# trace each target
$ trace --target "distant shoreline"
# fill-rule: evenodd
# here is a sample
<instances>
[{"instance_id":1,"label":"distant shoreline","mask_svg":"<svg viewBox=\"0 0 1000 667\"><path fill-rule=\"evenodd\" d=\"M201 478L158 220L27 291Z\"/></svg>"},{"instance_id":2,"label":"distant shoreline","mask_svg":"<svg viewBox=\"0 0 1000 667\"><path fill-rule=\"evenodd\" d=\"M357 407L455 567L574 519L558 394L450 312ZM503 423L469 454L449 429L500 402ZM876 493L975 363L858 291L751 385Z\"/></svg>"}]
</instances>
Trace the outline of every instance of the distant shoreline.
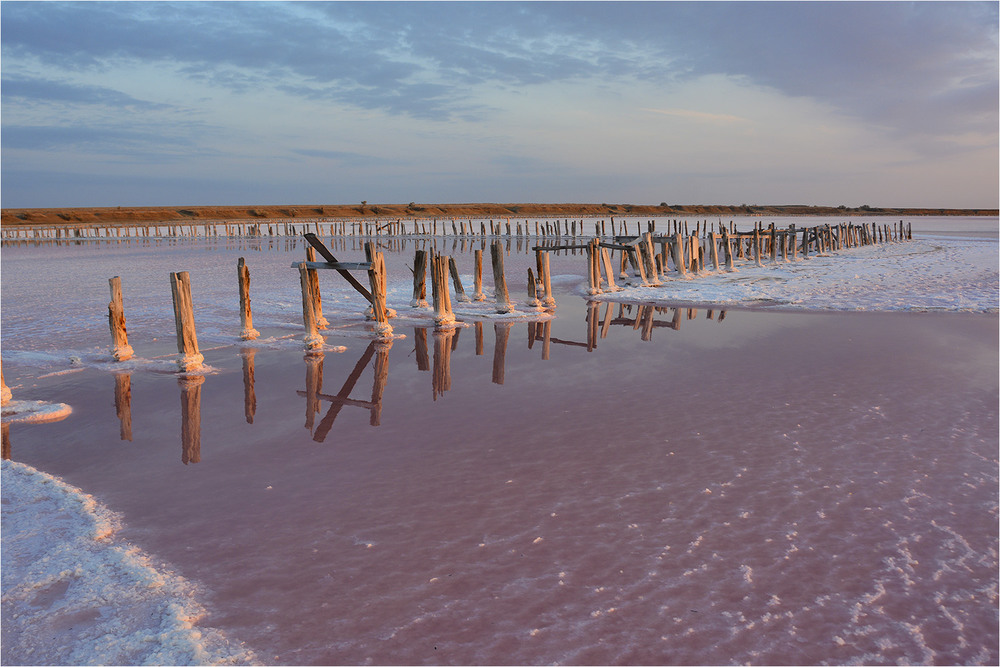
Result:
<instances>
[{"instance_id":1,"label":"distant shoreline","mask_svg":"<svg viewBox=\"0 0 1000 667\"><path fill-rule=\"evenodd\" d=\"M838 207L796 205L765 206L701 205L564 204L507 204L485 203L459 204L364 204L354 205L189 206L139 207L41 208L7 208L0 210L0 226L56 226L79 227L142 223L200 223L237 220L258 221L300 219L421 219L463 217L478 218L588 217L743 216L771 217L784 216L904 216L998 216L998 209Z\"/></svg>"}]
</instances>

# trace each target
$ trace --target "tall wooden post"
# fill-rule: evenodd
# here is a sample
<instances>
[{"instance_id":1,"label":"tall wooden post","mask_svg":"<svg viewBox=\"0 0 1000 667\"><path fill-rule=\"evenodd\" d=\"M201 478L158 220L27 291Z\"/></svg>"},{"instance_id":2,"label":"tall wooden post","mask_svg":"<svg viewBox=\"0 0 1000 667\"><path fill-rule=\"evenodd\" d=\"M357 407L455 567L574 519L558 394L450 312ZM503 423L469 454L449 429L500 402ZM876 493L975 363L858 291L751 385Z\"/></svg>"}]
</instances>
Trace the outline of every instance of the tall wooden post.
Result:
<instances>
[{"instance_id":1,"label":"tall wooden post","mask_svg":"<svg viewBox=\"0 0 1000 667\"><path fill-rule=\"evenodd\" d=\"M128 343L122 297L121 281L119 275L109 279L111 298L108 308L109 323L113 344L112 354L115 361L124 361L130 359L134 353L133 349Z\"/></svg>"},{"instance_id":2,"label":"tall wooden post","mask_svg":"<svg viewBox=\"0 0 1000 667\"><path fill-rule=\"evenodd\" d=\"M392 336L392 328L389 324L386 303L386 273L383 252L374 250L374 243L368 242L366 246L366 252L372 265L368 272L369 281L372 297L371 307L376 324L374 330L377 337L382 338L388 338Z\"/></svg>"},{"instance_id":3,"label":"tall wooden post","mask_svg":"<svg viewBox=\"0 0 1000 667\"><path fill-rule=\"evenodd\" d=\"M204 358L199 351L196 334L191 293L190 277L188 272L184 271L170 274L178 352L182 355L177 363L181 371L185 372L201 368Z\"/></svg>"},{"instance_id":4,"label":"tall wooden post","mask_svg":"<svg viewBox=\"0 0 1000 667\"><path fill-rule=\"evenodd\" d=\"M432 288L432 293L434 308L434 323L439 326L453 323L455 319L452 310L447 278L448 257L442 255L434 254L431 258Z\"/></svg>"},{"instance_id":5,"label":"tall wooden post","mask_svg":"<svg viewBox=\"0 0 1000 667\"><path fill-rule=\"evenodd\" d=\"M249 294L250 276L248 268L245 263L245 258L239 257L237 266L239 289L240 306L241 328L240 338L243 340L254 340L259 336L259 332L253 328L251 302Z\"/></svg>"},{"instance_id":6,"label":"tall wooden post","mask_svg":"<svg viewBox=\"0 0 1000 667\"><path fill-rule=\"evenodd\" d=\"M427 250L415 250L413 274L413 296L409 305L414 308L426 308L428 304L426 297Z\"/></svg>"},{"instance_id":7,"label":"tall wooden post","mask_svg":"<svg viewBox=\"0 0 1000 667\"><path fill-rule=\"evenodd\" d=\"M474 301L485 301L486 298L482 291L482 249L474 249L474 293L472 297Z\"/></svg>"},{"instance_id":8,"label":"tall wooden post","mask_svg":"<svg viewBox=\"0 0 1000 667\"><path fill-rule=\"evenodd\" d=\"M527 305L531 307L540 308L541 304L537 297L537 287L535 278L532 270L529 266L527 270L528 275L527 282L527 286L528 298Z\"/></svg>"},{"instance_id":9,"label":"tall wooden post","mask_svg":"<svg viewBox=\"0 0 1000 667\"><path fill-rule=\"evenodd\" d=\"M453 256L449 256L449 270L455 287L456 299L460 302L469 302L470 300L466 294L459 275L456 262Z\"/></svg>"},{"instance_id":10,"label":"tall wooden post","mask_svg":"<svg viewBox=\"0 0 1000 667\"><path fill-rule=\"evenodd\" d=\"M504 266L503 249L500 241L494 241L491 245L491 254L495 291L497 313L508 313L514 310L513 304L510 301L504 273Z\"/></svg>"},{"instance_id":11,"label":"tall wooden post","mask_svg":"<svg viewBox=\"0 0 1000 667\"><path fill-rule=\"evenodd\" d=\"M609 290L612 291L620 291L621 289L615 283L613 275L613 268L609 252L607 248L600 248L601 258L604 268Z\"/></svg>"},{"instance_id":12,"label":"tall wooden post","mask_svg":"<svg viewBox=\"0 0 1000 667\"><path fill-rule=\"evenodd\" d=\"M324 343L324 338L319 334L314 309L315 301L312 297L312 282L304 265L299 264L299 267L303 314L303 321L306 332L304 340L306 351L319 349Z\"/></svg>"},{"instance_id":13,"label":"tall wooden post","mask_svg":"<svg viewBox=\"0 0 1000 667\"><path fill-rule=\"evenodd\" d=\"M329 323L323 316L321 298L318 275L318 271L314 269L307 269L311 285L310 293L314 301L314 310L318 329L326 329ZM312 262L316 262L316 253L315 248L310 245L306 247L306 260Z\"/></svg>"},{"instance_id":14,"label":"tall wooden post","mask_svg":"<svg viewBox=\"0 0 1000 667\"><path fill-rule=\"evenodd\" d=\"M5 405L12 399L12 393L8 386L7 386L3 377L2 368L2 360L0 360L0 405Z\"/></svg>"},{"instance_id":15,"label":"tall wooden post","mask_svg":"<svg viewBox=\"0 0 1000 667\"><path fill-rule=\"evenodd\" d=\"M686 277L687 273L686 265L687 263L684 250L685 248L684 240L679 230L674 235L674 240L671 246L672 256L677 273L682 277Z\"/></svg>"}]
</instances>

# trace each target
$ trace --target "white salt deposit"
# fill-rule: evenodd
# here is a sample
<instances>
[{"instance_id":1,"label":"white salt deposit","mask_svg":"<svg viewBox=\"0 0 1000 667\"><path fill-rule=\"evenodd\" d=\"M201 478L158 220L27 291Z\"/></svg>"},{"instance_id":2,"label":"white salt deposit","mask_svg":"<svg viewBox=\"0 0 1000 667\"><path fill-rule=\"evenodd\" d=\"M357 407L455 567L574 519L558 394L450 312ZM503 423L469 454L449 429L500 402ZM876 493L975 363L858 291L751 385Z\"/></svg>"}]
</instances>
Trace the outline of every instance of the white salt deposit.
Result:
<instances>
[{"instance_id":1,"label":"white salt deposit","mask_svg":"<svg viewBox=\"0 0 1000 667\"><path fill-rule=\"evenodd\" d=\"M197 591L181 578L151 564L147 555L114 537L119 527L119 518L89 496L53 477L21 463L2 461L3 566L2 570L3 662L31 664L245 664L257 661L249 650L226 639L219 631L197 625L205 610L196 601Z\"/></svg>"},{"instance_id":2,"label":"white salt deposit","mask_svg":"<svg viewBox=\"0 0 1000 667\"><path fill-rule=\"evenodd\" d=\"M943 238L930 236L906 242L841 250L822 256L813 255L795 262L755 265L753 261L737 263L735 272L713 271L681 277L671 270L661 287L628 286L625 291L590 298L630 303L651 303L660 302L731 306L768 306L792 309L825 310L998 312L998 247L995 239Z\"/></svg>"},{"instance_id":3,"label":"white salt deposit","mask_svg":"<svg viewBox=\"0 0 1000 667\"><path fill-rule=\"evenodd\" d=\"M2 419L4 423L40 423L56 421L66 418L72 411L71 406L61 403L48 403L43 401L13 400L2 406Z\"/></svg>"}]
</instances>

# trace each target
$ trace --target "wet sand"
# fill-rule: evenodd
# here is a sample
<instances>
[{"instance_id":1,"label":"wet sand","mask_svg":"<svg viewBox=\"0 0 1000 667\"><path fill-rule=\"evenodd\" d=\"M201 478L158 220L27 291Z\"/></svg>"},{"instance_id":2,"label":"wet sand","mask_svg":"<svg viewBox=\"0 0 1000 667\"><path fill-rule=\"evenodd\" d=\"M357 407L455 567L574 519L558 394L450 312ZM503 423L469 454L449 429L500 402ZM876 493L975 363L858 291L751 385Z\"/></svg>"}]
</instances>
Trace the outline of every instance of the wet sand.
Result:
<instances>
[{"instance_id":1,"label":"wet sand","mask_svg":"<svg viewBox=\"0 0 1000 667\"><path fill-rule=\"evenodd\" d=\"M16 391L74 405L72 418L59 423L11 428L11 456L77 485L125 516L124 536L201 588L208 624L249 645L262 660L288 664L778 664L997 663L997 316L991 315L778 313L686 309L646 313L601 304L597 316L608 332L588 351L587 310L582 301L564 294L549 331L518 322L503 336L492 322L484 323L481 347L473 326L446 337L401 326L390 350L373 350L356 382L345 389L369 342L348 336L330 340L347 348L308 362L300 350L221 347L204 353L215 372L193 387L166 373L134 372L129 381L130 440L124 440L114 375L94 369L33 380ZM183 435L184 413L198 406L198 443ZM252 357L254 409L249 423L247 357Z\"/></svg>"}]
</instances>

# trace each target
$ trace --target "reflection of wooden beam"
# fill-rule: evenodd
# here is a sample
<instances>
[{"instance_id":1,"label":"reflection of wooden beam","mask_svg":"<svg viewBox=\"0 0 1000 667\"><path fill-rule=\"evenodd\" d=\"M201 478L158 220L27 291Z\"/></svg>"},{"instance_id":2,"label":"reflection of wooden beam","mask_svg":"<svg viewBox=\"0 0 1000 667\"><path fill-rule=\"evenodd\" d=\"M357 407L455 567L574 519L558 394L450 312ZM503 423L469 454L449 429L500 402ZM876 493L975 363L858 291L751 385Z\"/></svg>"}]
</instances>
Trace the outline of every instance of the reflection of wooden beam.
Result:
<instances>
[{"instance_id":1,"label":"reflection of wooden beam","mask_svg":"<svg viewBox=\"0 0 1000 667\"><path fill-rule=\"evenodd\" d=\"M317 392L316 397L332 402L331 407L317 428L313 438L317 442L323 442L331 429L336 418L344 405L356 405L361 404L362 407L370 407L369 402L350 401L349 396L355 385L374 354L376 341L372 341L359 359L351 373L345 382L340 392L335 396L328 396ZM298 395L306 395L301 390Z\"/></svg>"}]
</instances>

